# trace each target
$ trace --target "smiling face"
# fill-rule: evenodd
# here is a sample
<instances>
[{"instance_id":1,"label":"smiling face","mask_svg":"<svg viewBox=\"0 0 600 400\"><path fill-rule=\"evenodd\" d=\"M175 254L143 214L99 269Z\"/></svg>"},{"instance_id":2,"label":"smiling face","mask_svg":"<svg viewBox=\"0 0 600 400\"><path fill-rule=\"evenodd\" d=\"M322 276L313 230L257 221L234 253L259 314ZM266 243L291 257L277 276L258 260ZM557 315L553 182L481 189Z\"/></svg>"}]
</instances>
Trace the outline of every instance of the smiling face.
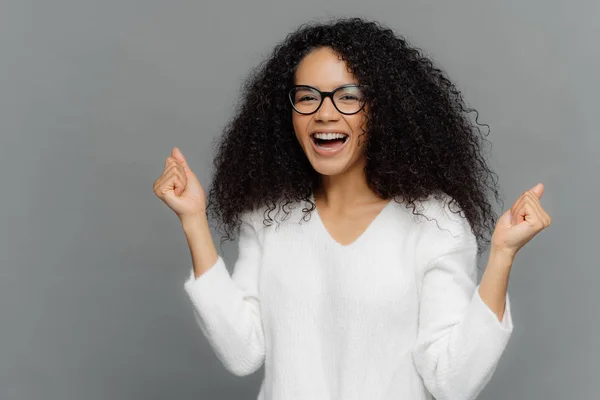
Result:
<instances>
[{"instance_id":1,"label":"smiling face","mask_svg":"<svg viewBox=\"0 0 600 400\"><path fill-rule=\"evenodd\" d=\"M352 115L346 115L339 112L335 107L330 98L325 98L320 108L314 114L304 115L292 110L292 121L295 134L302 148L313 168L322 175L330 176L355 172L362 173L366 160L364 154L366 138L365 130L367 106L357 113ZM294 85L308 85L323 91L333 91L340 86L359 83L353 75L348 71L346 63L329 47L323 47L312 51L303 58L296 71ZM338 105L343 110L341 103L352 97L343 96L339 90L335 96L340 99ZM302 101L311 101L309 97L302 97L304 93L298 92L297 98ZM342 136L335 133L340 133L344 135L344 139L331 140Z\"/></svg>"}]
</instances>

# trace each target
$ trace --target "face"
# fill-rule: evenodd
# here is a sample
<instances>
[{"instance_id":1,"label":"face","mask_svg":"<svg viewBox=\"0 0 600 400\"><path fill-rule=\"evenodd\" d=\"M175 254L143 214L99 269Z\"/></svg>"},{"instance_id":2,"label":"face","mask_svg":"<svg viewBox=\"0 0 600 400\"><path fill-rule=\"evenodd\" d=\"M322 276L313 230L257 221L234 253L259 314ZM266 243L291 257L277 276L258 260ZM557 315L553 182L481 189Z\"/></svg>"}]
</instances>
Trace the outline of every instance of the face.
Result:
<instances>
[{"instance_id":1,"label":"face","mask_svg":"<svg viewBox=\"0 0 600 400\"><path fill-rule=\"evenodd\" d=\"M363 131L365 130L367 105L358 113L351 115L342 114L335 107L330 97L324 99L320 108L314 114L304 115L292 110L292 117L294 132L303 150L314 169L322 175L331 176L356 172L361 174L365 163L364 149L367 136ZM312 51L304 57L298 66L294 81L295 85L308 85L323 91L331 91L343 85L359 83L347 69L346 63L331 49L326 46ZM319 140L314 133L335 132L347 135L344 140Z\"/></svg>"}]
</instances>

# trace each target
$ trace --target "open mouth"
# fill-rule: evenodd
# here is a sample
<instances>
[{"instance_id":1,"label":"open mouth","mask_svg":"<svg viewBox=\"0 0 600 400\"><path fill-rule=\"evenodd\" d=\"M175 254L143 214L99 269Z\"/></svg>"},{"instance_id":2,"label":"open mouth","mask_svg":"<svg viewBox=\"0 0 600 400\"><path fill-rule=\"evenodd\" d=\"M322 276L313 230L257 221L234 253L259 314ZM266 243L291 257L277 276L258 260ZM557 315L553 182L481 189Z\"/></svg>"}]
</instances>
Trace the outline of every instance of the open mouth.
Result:
<instances>
[{"instance_id":1,"label":"open mouth","mask_svg":"<svg viewBox=\"0 0 600 400\"><path fill-rule=\"evenodd\" d=\"M316 133L311 135L311 138L317 147L328 150L333 150L343 146L348 139L349 135L342 133Z\"/></svg>"}]
</instances>

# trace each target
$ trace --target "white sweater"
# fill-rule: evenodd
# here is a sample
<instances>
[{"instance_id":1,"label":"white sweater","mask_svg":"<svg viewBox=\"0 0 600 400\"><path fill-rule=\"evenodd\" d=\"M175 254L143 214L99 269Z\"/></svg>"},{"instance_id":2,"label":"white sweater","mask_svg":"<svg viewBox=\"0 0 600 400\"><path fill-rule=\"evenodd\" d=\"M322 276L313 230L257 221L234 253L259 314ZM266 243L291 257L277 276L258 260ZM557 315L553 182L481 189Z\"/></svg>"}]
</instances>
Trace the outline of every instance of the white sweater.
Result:
<instances>
[{"instance_id":1,"label":"white sweater","mask_svg":"<svg viewBox=\"0 0 600 400\"><path fill-rule=\"evenodd\" d=\"M197 324L227 370L238 376L254 373L264 364L265 372L257 400L419 400L423 399L456 400L475 399L491 378L513 331L508 294L502 322L480 298L477 281L477 243L465 218L451 212L444 202L431 197L416 209L429 218L413 215L412 209L393 201L388 203L360 237L349 245L341 245L330 236L315 209L308 221L302 219L302 210L308 203L297 204L289 217L267 226L262 223L264 208L244 214L239 239L239 254L231 276L220 256L215 264L196 280L192 271L184 287L192 302Z\"/></svg>"}]
</instances>

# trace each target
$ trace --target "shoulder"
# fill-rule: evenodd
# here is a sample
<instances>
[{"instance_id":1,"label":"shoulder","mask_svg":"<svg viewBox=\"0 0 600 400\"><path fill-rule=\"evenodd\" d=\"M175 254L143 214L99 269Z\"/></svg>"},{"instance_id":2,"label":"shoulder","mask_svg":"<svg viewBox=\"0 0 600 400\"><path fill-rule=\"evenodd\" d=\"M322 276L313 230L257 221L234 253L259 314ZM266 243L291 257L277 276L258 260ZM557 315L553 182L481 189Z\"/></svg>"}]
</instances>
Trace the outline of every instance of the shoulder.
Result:
<instances>
[{"instance_id":1,"label":"shoulder","mask_svg":"<svg viewBox=\"0 0 600 400\"><path fill-rule=\"evenodd\" d=\"M417 255L421 264L457 249L466 248L477 247L477 243L476 238L472 231L472 227L458 203L450 196L444 193L440 195L431 195L425 200L421 202L421 208L416 208L423 216L419 216L416 226L418 238L417 245Z\"/></svg>"},{"instance_id":2,"label":"shoulder","mask_svg":"<svg viewBox=\"0 0 600 400\"><path fill-rule=\"evenodd\" d=\"M261 207L256 207L250 210L245 211L240 215L240 219L242 224L241 229L250 228L254 231L258 232L261 228L261 226L264 226L263 222L265 218L266 212L268 212L268 206L259 206Z\"/></svg>"},{"instance_id":3,"label":"shoulder","mask_svg":"<svg viewBox=\"0 0 600 400\"><path fill-rule=\"evenodd\" d=\"M299 222L302 218L306 204L302 202L287 203L281 200L268 204L264 204L243 212L240 216L243 225L247 225L257 232L267 232L280 224L291 221Z\"/></svg>"},{"instance_id":4,"label":"shoulder","mask_svg":"<svg viewBox=\"0 0 600 400\"><path fill-rule=\"evenodd\" d=\"M465 229L470 227L468 220L459 204L450 196L446 193L437 196L431 195L425 200L421 202L422 208L422 212L427 218L424 223L425 230L431 230L433 224L437 223L441 229L446 229L456 234L463 234Z\"/></svg>"}]
</instances>

